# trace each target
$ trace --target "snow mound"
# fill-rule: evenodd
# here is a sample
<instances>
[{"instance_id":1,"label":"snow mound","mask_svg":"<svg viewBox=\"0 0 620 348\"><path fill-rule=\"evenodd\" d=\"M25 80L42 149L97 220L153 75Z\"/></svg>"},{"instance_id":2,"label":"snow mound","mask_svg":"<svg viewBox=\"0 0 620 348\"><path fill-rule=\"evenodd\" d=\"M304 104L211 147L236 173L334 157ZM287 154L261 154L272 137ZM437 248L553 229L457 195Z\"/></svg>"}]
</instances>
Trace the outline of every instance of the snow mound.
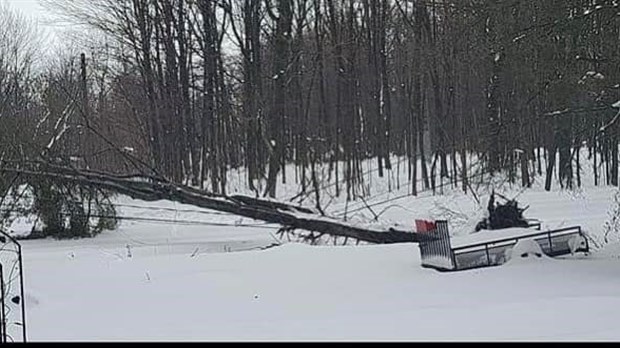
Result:
<instances>
[{"instance_id":1,"label":"snow mound","mask_svg":"<svg viewBox=\"0 0 620 348\"><path fill-rule=\"evenodd\" d=\"M574 235L569 241L568 239L568 244L571 251L571 254L575 254L578 250L585 250L585 249L587 245L586 239L582 236L578 235Z\"/></svg>"},{"instance_id":2,"label":"snow mound","mask_svg":"<svg viewBox=\"0 0 620 348\"><path fill-rule=\"evenodd\" d=\"M516 264L525 262L529 262L541 260L550 260L551 258L546 255L542 250L539 244L535 240L531 239L524 239L519 241L511 248L506 250L505 256L506 264Z\"/></svg>"}]
</instances>

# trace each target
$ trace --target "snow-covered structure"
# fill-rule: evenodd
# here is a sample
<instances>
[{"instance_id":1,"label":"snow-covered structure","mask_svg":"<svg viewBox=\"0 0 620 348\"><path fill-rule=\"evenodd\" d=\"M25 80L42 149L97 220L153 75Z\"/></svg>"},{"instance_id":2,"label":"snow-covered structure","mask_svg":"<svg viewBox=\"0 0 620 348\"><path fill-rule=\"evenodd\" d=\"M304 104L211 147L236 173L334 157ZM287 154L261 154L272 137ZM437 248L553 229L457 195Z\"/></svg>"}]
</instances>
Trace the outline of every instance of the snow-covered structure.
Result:
<instances>
[{"instance_id":1,"label":"snow-covered structure","mask_svg":"<svg viewBox=\"0 0 620 348\"><path fill-rule=\"evenodd\" d=\"M580 226L569 227L555 230L542 231L536 231L529 228L509 228L501 230L485 231L465 236L451 238L448 229L448 221L421 221L416 221L417 232L426 234L433 239L419 244L422 266L443 271L456 271L475 268L501 265L510 259L513 249L520 241L529 240L536 243L541 251L547 256L553 257L581 252L589 252L589 243Z\"/></svg>"}]
</instances>

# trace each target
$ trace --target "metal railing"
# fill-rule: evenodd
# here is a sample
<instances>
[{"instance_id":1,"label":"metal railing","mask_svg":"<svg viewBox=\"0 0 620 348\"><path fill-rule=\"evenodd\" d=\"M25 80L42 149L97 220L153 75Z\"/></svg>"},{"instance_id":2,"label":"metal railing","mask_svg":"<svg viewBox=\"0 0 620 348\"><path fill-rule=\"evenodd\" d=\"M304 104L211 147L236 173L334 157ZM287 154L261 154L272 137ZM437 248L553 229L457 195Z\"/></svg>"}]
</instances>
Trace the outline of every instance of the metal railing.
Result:
<instances>
[{"instance_id":1,"label":"metal railing","mask_svg":"<svg viewBox=\"0 0 620 348\"><path fill-rule=\"evenodd\" d=\"M0 302L0 343L20 342L20 335L23 343L27 342L26 327L26 313L24 293L24 285L23 262L21 246L18 241L0 229L0 293L1 297Z\"/></svg>"},{"instance_id":2,"label":"metal railing","mask_svg":"<svg viewBox=\"0 0 620 348\"><path fill-rule=\"evenodd\" d=\"M419 242L422 266L443 270L452 270L455 266L450 240L447 221L435 221L435 229L423 232L431 240Z\"/></svg>"},{"instance_id":3,"label":"metal railing","mask_svg":"<svg viewBox=\"0 0 620 348\"><path fill-rule=\"evenodd\" d=\"M497 239L453 248L451 246L450 238L446 221L437 221L435 230L427 231L428 237L434 237L432 241L421 242L419 246L421 255L422 266L444 271L452 271L500 265L507 261L507 253L519 240L532 239L538 243L545 254L549 256L556 256L565 255L575 252L589 252L589 243L582 231L580 226L575 226ZM571 245L572 241L576 237L580 238L578 247ZM529 225L540 230L540 223ZM584 241L583 246L580 241Z\"/></svg>"},{"instance_id":4,"label":"metal railing","mask_svg":"<svg viewBox=\"0 0 620 348\"><path fill-rule=\"evenodd\" d=\"M540 245L542 250L546 255L554 257L569 254L573 252L589 252L589 244L582 231L580 226L573 226L565 228L505 238L463 246L452 249L453 257L455 264L455 270L459 270L500 265L506 261L506 251L514 246L519 240L528 239L533 239ZM577 236L582 237L585 245L573 250L570 244L570 240Z\"/></svg>"}]
</instances>

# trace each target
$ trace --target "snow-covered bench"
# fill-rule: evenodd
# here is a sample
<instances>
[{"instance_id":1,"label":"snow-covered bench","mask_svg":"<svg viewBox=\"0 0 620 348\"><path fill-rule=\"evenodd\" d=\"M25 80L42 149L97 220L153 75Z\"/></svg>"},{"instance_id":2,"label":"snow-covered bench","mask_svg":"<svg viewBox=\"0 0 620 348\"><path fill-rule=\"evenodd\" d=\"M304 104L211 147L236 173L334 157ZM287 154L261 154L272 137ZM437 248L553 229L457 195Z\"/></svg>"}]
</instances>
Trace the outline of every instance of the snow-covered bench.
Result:
<instances>
[{"instance_id":1,"label":"snow-covered bench","mask_svg":"<svg viewBox=\"0 0 620 348\"><path fill-rule=\"evenodd\" d=\"M426 221L416 220L417 232L427 234L433 238L429 241L419 243L422 266L444 271L455 271L483 267L495 266L500 265L507 261L510 250L520 240L531 239L537 242L544 253L549 256L553 257L589 251L589 243L580 226L576 226L553 230L543 231L537 231L530 228L509 228L500 230L484 231L466 236L458 236L450 238L447 221Z\"/></svg>"}]
</instances>

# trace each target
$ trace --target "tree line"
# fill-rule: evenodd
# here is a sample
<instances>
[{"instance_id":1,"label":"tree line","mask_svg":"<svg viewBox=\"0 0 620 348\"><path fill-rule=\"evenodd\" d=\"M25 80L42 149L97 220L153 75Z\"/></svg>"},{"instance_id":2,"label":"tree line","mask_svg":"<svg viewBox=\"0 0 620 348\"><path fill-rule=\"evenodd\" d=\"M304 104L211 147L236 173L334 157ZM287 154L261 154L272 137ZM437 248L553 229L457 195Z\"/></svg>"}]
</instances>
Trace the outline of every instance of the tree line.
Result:
<instances>
[{"instance_id":1,"label":"tree line","mask_svg":"<svg viewBox=\"0 0 620 348\"><path fill-rule=\"evenodd\" d=\"M555 172L564 188L581 186L581 167L586 160L594 163L594 183L618 185L618 110L611 106L620 99L620 8L616 0L97 0L46 0L48 8L79 29L73 36L77 48L65 49L58 60L34 71L27 46L27 35L8 32L29 27L27 21L6 26L9 11L0 12L0 40L14 45L0 45L0 132L3 161L50 159L72 166L116 174L148 173L178 183L185 183L225 195L228 171L244 167L247 186L259 195L275 197L279 180L285 181L292 167L303 192L318 191L317 168L327 167L338 194L353 199L367 195L363 164L371 159L380 177L393 169L393 155L405 159L412 194L441 187L443 182L466 191L478 174L505 173L511 181L528 187L538 175L550 190ZM580 148L588 148L588 158L580 158Z\"/></svg>"}]
</instances>

